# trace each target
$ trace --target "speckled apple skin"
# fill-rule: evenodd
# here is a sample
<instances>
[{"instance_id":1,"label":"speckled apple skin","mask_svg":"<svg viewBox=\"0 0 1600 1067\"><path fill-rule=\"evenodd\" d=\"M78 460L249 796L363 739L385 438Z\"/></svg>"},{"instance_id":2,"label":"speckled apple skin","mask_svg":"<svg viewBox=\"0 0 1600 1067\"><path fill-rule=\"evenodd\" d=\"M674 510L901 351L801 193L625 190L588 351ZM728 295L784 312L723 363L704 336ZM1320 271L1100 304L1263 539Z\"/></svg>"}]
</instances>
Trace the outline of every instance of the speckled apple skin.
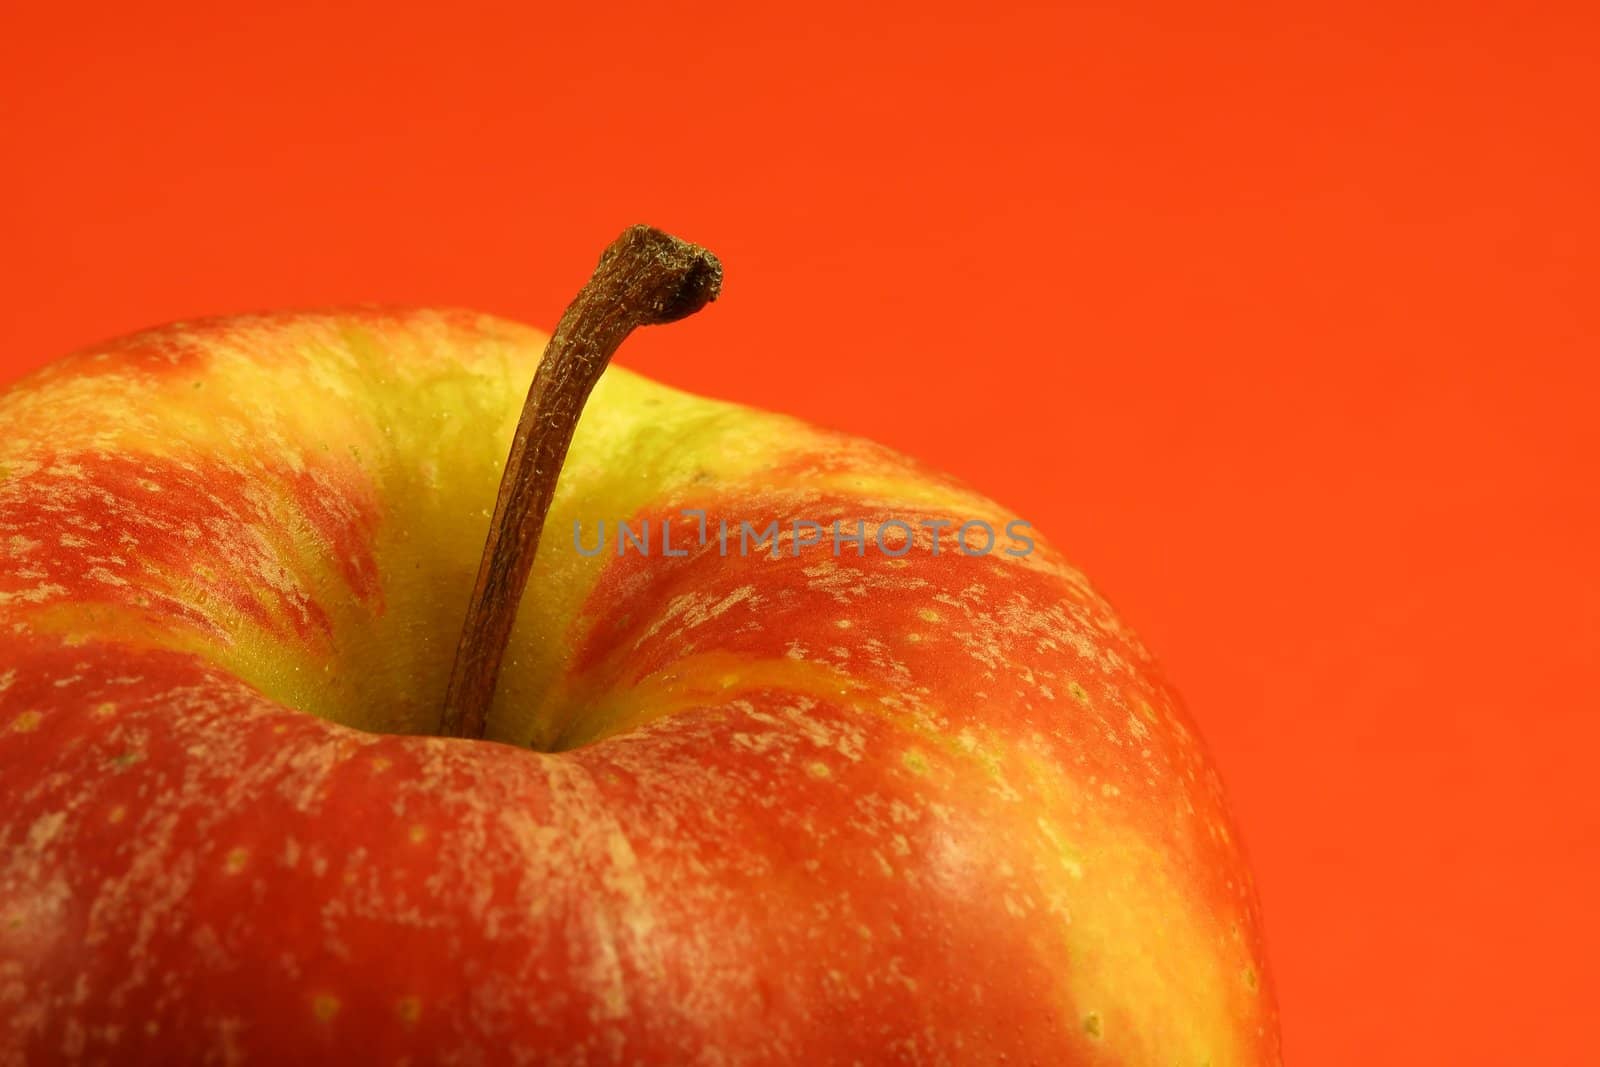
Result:
<instances>
[{"instance_id":1,"label":"speckled apple skin","mask_svg":"<svg viewBox=\"0 0 1600 1067\"><path fill-rule=\"evenodd\" d=\"M0 1063L511 1063L1271 1065L1280 1063L1277 1023L1251 878L1203 743L1146 649L1036 530L1031 555L966 556L923 530L903 557L820 546L724 557L695 538L699 520L864 522L1012 519L991 501L880 446L608 371L580 425L516 630L486 743L430 738L512 428L544 337L508 322L460 311L364 311L208 320L151 331L64 359L0 394ZM669 522L680 557L577 553L570 527L604 518Z\"/></svg>"}]
</instances>

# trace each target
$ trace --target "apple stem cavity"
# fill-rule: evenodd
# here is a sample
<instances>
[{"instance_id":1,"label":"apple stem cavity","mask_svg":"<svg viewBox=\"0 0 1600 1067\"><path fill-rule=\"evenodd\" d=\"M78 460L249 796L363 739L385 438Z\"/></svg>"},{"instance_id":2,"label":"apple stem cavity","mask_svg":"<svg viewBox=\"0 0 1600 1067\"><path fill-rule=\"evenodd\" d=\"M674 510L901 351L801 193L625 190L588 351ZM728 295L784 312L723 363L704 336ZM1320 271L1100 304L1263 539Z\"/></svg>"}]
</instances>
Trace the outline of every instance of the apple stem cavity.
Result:
<instances>
[{"instance_id":1,"label":"apple stem cavity","mask_svg":"<svg viewBox=\"0 0 1600 1067\"><path fill-rule=\"evenodd\" d=\"M441 736L483 739L501 667L560 472L586 400L614 353L637 326L669 323L687 317L717 298L722 280L722 265L712 253L654 228L636 224L606 248L593 275L564 312L543 353L516 428L451 673L440 722Z\"/></svg>"}]
</instances>

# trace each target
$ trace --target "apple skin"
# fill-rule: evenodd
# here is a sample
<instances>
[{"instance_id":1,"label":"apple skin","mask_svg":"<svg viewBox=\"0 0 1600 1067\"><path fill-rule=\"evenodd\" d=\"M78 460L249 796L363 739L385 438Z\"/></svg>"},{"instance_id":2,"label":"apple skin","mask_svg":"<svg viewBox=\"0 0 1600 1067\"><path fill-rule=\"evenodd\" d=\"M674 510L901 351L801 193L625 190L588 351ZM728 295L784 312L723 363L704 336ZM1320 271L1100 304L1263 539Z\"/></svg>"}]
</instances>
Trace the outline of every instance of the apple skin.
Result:
<instances>
[{"instance_id":1,"label":"apple skin","mask_svg":"<svg viewBox=\"0 0 1600 1067\"><path fill-rule=\"evenodd\" d=\"M485 743L431 737L511 430L545 338L511 322L455 311L363 311L212 319L148 332L61 360L0 395L0 1063L978 1063L1254 1065L1280 1063L1278 1029L1252 882L1215 773L1192 724L1147 651L1037 531L1031 556L932 554L926 536L902 559L823 547L725 558L695 543L696 519L855 521L1012 518L983 497L880 446L607 371L580 423L506 663ZM685 558L574 552L573 520L668 520Z\"/></svg>"}]
</instances>

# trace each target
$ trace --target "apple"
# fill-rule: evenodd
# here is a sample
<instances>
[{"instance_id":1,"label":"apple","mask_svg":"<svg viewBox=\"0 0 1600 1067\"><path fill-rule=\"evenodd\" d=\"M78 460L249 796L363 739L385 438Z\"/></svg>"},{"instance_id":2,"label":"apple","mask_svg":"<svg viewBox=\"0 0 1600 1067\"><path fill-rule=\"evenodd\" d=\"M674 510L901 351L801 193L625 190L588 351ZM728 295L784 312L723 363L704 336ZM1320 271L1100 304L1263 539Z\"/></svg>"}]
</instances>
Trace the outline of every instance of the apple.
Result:
<instances>
[{"instance_id":1,"label":"apple","mask_svg":"<svg viewBox=\"0 0 1600 1067\"><path fill-rule=\"evenodd\" d=\"M434 309L265 314L172 324L56 361L0 394L0 1063L801 1063L1278 1064L1280 1042L1253 886L1217 775L1190 719L1149 653L1077 571L1038 532L1007 540L1015 516L963 485L877 444L594 367L633 325L683 313L611 279L556 336L586 358L560 364L535 330L479 313ZM778 536L748 548L718 533L775 522Z\"/></svg>"}]
</instances>

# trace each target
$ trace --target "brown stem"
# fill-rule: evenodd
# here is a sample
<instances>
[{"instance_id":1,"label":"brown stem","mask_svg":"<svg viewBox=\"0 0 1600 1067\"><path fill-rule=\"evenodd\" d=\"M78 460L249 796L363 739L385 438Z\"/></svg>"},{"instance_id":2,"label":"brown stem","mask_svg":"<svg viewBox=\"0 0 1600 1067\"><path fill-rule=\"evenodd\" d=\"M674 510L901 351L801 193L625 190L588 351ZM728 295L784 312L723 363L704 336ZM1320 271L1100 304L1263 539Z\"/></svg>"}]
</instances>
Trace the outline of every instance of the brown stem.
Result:
<instances>
[{"instance_id":1,"label":"brown stem","mask_svg":"<svg viewBox=\"0 0 1600 1067\"><path fill-rule=\"evenodd\" d=\"M592 277L564 312L538 366L514 436L453 667L440 722L441 735L482 739L505 651L563 463L585 401L616 349L637 326L673 322L696 312L718 296L723 268L713 254L649 226L632 226L606 249Z\"/></svg>"}]
</instances>

